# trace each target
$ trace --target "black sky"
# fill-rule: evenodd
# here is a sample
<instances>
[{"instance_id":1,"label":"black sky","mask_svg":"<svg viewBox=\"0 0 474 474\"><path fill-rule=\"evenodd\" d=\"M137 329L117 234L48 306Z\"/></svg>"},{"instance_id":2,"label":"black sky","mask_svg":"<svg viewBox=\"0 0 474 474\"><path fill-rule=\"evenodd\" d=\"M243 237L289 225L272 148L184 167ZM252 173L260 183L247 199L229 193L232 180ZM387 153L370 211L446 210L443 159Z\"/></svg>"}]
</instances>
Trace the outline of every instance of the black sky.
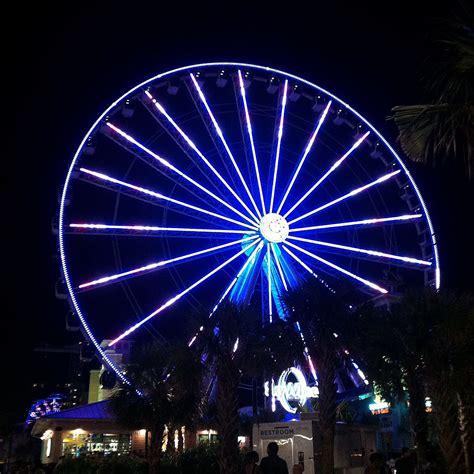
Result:
<instances>
[{"instance_id":1,"label":"black sky","mask_svg":"<svg viewBox=\"0 0 474 474\"><path fill-rule=\"evenodd\" d=\"M9 387L6 395L13 408L25 411L30 401L28 387L45 369L33 348L43 342L58 344L72 337L65 332L66 305L54 298L54 285L59 273L55 259L56 242L50 231L52 219L58 209L57 196L73 154L83 136L97 116L116 98L145 78L176 67L206 61L233 61L252 62L282 69L308 79L328 89L349 103L377 127L394 144L396 136L394 125L384 120L394 105L415 103L423 99L420 84L421 65L429 52L429 38L436 35L438 20L450 16L453 2L373 2L261 2L220 2L213 5L195 1L192 7L180 2L128 2L126 7L116 2L85 3L71 1L54 6L17 4L15 13L3 15L3 77L7 82L2 99L8 134L2 162L2 262L3 286L8 304L2 309L2 371ZM472 249L473 191L456 173L445 170L438 172L411 166L431 212L439 239L443 283L453 287L472 288Z\"/></svg>"}]
</instances>

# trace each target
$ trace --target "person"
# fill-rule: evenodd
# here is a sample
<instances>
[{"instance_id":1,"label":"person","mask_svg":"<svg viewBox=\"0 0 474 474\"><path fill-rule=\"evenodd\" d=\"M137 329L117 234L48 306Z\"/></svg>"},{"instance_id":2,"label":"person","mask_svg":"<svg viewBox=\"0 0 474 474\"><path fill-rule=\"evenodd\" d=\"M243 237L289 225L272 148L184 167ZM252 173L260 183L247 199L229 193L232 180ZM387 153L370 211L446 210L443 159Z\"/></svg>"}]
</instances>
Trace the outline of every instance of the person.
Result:
<instances>
[{"instance_id":1,"label":"person","mask_svg":"<svg viewBox=\"0 0 474 474\"><path fill-rule=\"evenodd\" d=\"M383 470L384 464L384 460L383 456L379 453L374 452L370 455L369 460L370 464L366 468L364 472L364 474L380 474L386 470Z\"/></svg>"},{"instance_id":2,"label":"person","mask_svg":"<svg viewBox=\"0 0 474 474\"><path fill-rule=\"evenodd\" d=\"M268 456L263 458L260 464L260 474L289 474L287 465L286 461L278 456L278 444L273 441L268 444L267 448L267 452Z\"/></svg>"},{"instance_id":3,"label":"person","mask_svg":"<svg viewBox=\"0 0 474 474\"><path fill-rule=\"evenodd\" d=\"M397 474L415 474L415 465L410 450L406 447L402 447L402 455L395 463L395 467Z\"/></svg>"},{"instance_id":4,"label":"person","mask_svg":"<svg viewBox=\"0 0 474 474\"><path fill-rule=\"evenodd\" d=\"M303 474L304 470L304 468L302 464L300 463L293 465L293 469L292 474Z\"/></svg>"},{"instance_id":5,"label":"person","mask_svg":"<svg viewBox=\"0 0 474 474\"><path fill-rule=\"evenodd\" d=\"M259 457L258 453L255 451L249 451L245 456L244 462L245 468L245 474L259 474L260 470L258 465Z\"/></svg>"}]
</instances>

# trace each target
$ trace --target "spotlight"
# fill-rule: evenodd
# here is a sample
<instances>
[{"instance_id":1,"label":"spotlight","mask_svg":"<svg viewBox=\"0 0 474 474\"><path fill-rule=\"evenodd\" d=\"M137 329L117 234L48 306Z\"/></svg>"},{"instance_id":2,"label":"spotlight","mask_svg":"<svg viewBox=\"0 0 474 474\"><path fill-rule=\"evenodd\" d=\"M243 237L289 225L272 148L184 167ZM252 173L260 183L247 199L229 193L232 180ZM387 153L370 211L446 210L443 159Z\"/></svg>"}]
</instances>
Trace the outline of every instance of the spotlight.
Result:
<instances>
[{"instance_id":1,"label":"spotlight","mask_svg":"<svg viewBox=\"0 0 474 474\"><path fill-rule=\"evenodd\" d=\"M179 82L179 80L175 78L172 78L168 80L167 93L174 96L175 95L178 93L180 85Z\"/></svg>"},{"instance_id":2,"label":"spotlight","mask_svg":"<svg viewBox=\"0 0 474 474\"><path fill-rule=\"evenodd\" d=\"M300 98L301 94L300 88L296 83L292 88L288 98L293 102L295 102Z\"/></svg>"},{"instance_id":3,"label":"spotlight","mask_svg":"<svg viewBox=\"0 0 474 474\"><path fill-rule=\"evenodd\" d=\"M226 71L222 70L221 69L218 73L216 83L217 86L221 88L225 87L228 81L228 74Z\"/></svg>"},{"instance_id":4,"label":"spotlight","mask_svg":"<svg viewBox=\"0 0 474 474\"><path fill-rule=\"evenodd\" d=\"M279 80L277 77L273 76L271 76L268 81L268 84L266 89L268 93L273 94L278 90L279 84Z\"/></svg>"}]
</instances>

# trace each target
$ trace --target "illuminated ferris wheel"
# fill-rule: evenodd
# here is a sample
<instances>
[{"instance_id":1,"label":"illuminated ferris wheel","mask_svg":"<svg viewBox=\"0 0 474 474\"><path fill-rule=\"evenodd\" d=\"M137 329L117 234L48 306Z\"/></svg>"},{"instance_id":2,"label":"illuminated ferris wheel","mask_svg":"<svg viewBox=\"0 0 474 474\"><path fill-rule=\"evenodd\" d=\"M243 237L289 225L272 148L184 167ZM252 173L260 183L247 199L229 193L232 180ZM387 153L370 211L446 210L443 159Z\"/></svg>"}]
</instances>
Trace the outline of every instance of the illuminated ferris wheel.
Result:
<instances>
[{"instance_id":1,"label":"illuminated ferris wheel","mask_svg":"<svg viewBox=\"0 0 474 474\"><path fill-rule=\"evenodd\" d=\"M329 92L301 78L273 69L249 64L219 63L183 67L148 79L119 98L94 123L82 141L69 168L62 195L59 220L59 241L63 275L72 303L85 332L107 365L125 382L126 378L107 353L123 341L141 342L154 337L185 337L192 345L196 336L189 332L184 320L191 310L210 308L210 317L224 300L240 303L260 302L264 324L286 316L281 296L309 275L333 291L341 281L350 280L370 298L395 293L400 284L440 287L440 274L435 236L425 203L410 173L396 152L372 125L348 105Z\"/></svg>"}]
</instances>

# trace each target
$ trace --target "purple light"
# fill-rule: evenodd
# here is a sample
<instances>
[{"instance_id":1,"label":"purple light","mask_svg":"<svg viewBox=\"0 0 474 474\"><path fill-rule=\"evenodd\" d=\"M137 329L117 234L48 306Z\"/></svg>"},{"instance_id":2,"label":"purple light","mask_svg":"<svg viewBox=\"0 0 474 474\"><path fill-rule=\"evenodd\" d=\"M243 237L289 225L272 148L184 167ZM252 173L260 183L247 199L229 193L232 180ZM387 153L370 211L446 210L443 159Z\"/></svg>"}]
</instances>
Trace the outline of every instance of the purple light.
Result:
<instances>
[{"instance_id":1,"label":"purple light","mask_svg":"<svg viewBox=\"0 0 474 474\"><path fill-rule=\"evenodd\" d=\"M295 209L316 189L334 170L338 168L349 155L356 149L360 146L360 145L370 133L370 131L365 133L362 137L358 139L346 153L334 163L324 175L303 195L290 209L284 216L286 218Z\"/></svg>"},{"instance_id":2,"label":"purple light","mask_svg":"<svg viewBox=\"0 0 474 474\"><path fill-rule=\"evenodd\" d=\"M109 122L106 123L109 127L128 141L136 146L163 165L177 174L217 201L243 218L252 224L255 224L249 217L236 209L214 193L177 168L168 161L155 153L146 147L131 136Z\"/></svg>"},{"instance_id":3,"label":"purple light","mask_svg":"<svg viewBox=\"0 0 474 474\"><path fill-rule=\"evenodd\" d=\"M121 279L134 275L153 270L160 267L163 267L169 264L195 257L236 245L247 241L253 239L257 238L257 236L248 237L228 243L194 252L170 259L156 262L124 272L119 273L90 281L79 285L81 289Z\"/></svg>"},{"instance_id":4,"label":"purple light","mask_svg":"<svg viewBox=\"0 0 474 474\"><path fill-rule=\"evenodd\" d=\"M269 213L272 213L273 207L276 184L281 146L281 142L283 134L284 117L286 106L287 99L288 79L285 82L282 100L281 111L278 132L278 138L276 151L275 158L275 162L273 178L271 194L270 207Z\"/></svg>"},{"instance_id":5,"label":"purple light","mask_svg":"<svg viewBox=\"0 0 474 474\"><path fill-rule=\"evenodd\" d=\"M306 264L289 249L283 245L283 249L296 261L312 275L316 278L319 279L319 276Z\"/></svg>"},{"instance_id":6,"label":"purple light","mask_svg":"<svg viewBox=\"0 0 474 474\"><path fill-rule=\"evenodd\" d=\"M312 275L331 292L335 294L335 290L328 285L327 282L320 277L307 265L298 257L292 252L287 248L283 246L284 250L296 261Z\"/></svg>"},{"instance_id":7,"label":"purple light","mask_svg":"<svg viewBox=\"0 0 474 474\"><path fill-rule=\"evenodd\" d=\"M215 229L193 228L164 227L137 225L115 225L84 223L73 223L68 226L74 228L101 230L126 230L152 232L175 232L194 233L239 234L255 234L255 231L239 230Z\"/></svg>"},{"instance_id":8,"label":"purple light","mask_svg":"<svg viewBox=\"0 0 474 474\"><path fill-rule=\"evenodd\" d=\"M256 255L262 248L264 244L259 238L258 240L259 244L252 252L244 264L224 292L221 297L218 301L209 315L209 319L216 312L219 306L229 293L235 285L240 277L243 273L249 264L254 264ZM189 347L192 346L197 338L198 334L196 334L190 341L188 344ZM202 331L203 327L202 325L199 331Z\"/></svg>"},{"instance_id":9,"label":"purple light","mask_svg":"<svg viewBox=\"0 0 474 474\"><path fill-rule=\"evenodd\" d=\"M302 341L304 345L304 352L309 364L312 375L315 382L318 383L317 376L314 365L311 358L309 351L306 345L306 343L302 329L299 322L297 320L296 325Z\"/></svg>"},{"instance_id":10,"label":"purple light","mask_svg":"<svg viewBox=\"0 0 474 474\"><path fill-rule=\"evenodd\" d=\"M347 250L353 252L361 253L373 256L378 257L386 258L411 263L428 266L432 264L431 262L410 257L401 256L368 249L351 247L349 246L322 241L298 237L288 237L289 239L294 240L310 243L316 245L324 246L343 250Z\"/></svg>"},{"instance_id":11,"label":"purple light","mask_svg":"<svg viewBox=\"0 0 474 474\"><path fill-rule=\"evenodd\" d=\"M241 268L231 283L227 288L213 309L209 316L210 318L214 314L220 304L223 300L228 294L236 283L245 270L249 264L254 264L256 255L258 254L263 247L264 243L259 238L258 240L259 244L252 252L245 263Z\"/></svg>"},{"instance_id":12,"label":"purple light","mask_svg":"<svg viewBox=\"0 0 474 474\"><path fill-rule=\"evenodd\" d=\"M272 305L272 290L271 277L272 279L271 272L271 260L270 247L270 243L267 243L267 256L266 254L267 262L267 266L268 288L268 294L269 316L269 320L271 324L272 322L272 316L273 312Z\"/></svg>"},{"instance_id":13,"label":"purple light","mask_svg":"<svg viewBox=\"0 0 474 474\"><path fill-rule=\"evenodd\" d=\"M95 348L108 366L116 372L118 376L123 382L128 383L127 379L121 371L100 346L94 335L91 331L83 314L79 302L76 298L69 277L68 257L66 253L65 242L65 223L67 198L70 191L70 184L88 137L101 125L103 121L121 101L158 80L162 81L176 73L186 73L192 70L220 67L253 68L264 73L282 74L292 79L300 81L309 87L317 90L331 97L341 105L351 112L370 128L385 145L400 164L414 189L423 209L423 213L427 221L434 257L433 263L436 277L436 289L440 288L440 277L439 258L436 238L428 210L419 190L410 173L395 151L380 133L349 105L329 92L315 84L306 80L279 70L256 65L231 62L224 63L205 63L189 65L158 74L142 82L126 92L109 106L91 126L76 151L68 170L62 192L59 214L59 246L62 269L71 300L85 330Z\"/></svg>"},{"instance_id":14,"label":"purple light","mask_svg":"<svg viewBox=\"0 0 474 474\"><path fill-rule=\"evenodd\" d=\"M397 170L382 176L376 180L368 184L361 187L355 189L346 194L307 213L287 223L290 225L303 219L318 212L331 206L348 198L356 195L362 192L371 187L381 183L389 179L398 174L402 170Z\"/></svg>"},{"instance_id":15,"label":"purple light","mask_svg":"<svg viewBox=\"0 0 474 474\"><path fill-rule=\"evenodd\" d=\"M217 133L238 175L247 193L247 194L260 219L262 217L258 208L244 178L228 145L224 137L223 133L214 116L200 87L192 72L190 75L195 87L202 102L205 107Z\"/></svg>"},{"instance_id":16,"label":"purple light","mask_svg":"<svg viewBox=\"0 0 474 474\"><path fill-rule=\"evenodd\" d=\"M221 182L253 218L258 222L258 218L254 215L250 209L229 184L209 161L189 137L179 126L163 107L152 95L149 91L144 91L148 97L155 105L158 110L168 121L195 152Z\"/></svg>"},{"instance_id":17,"label":"purple light","mask_svg":"<svg viewBox=\"0 0 474 474\"><path fill-rule=\"evenodd\" d=\"M287 242L287 246L288 245L311 257L316 260L321 262L330 267L359 281L367 286L380 292L384 294L388 293L388 291L374 283L359 276L347 270L312 253L290 242Z\"/></svg>"},{"instance_id":18,"label":"purple light","mask_svg":"<svg viewBox=\"0 0 474 474\"><path fill-rule=\"evenodd\" d=\"M266 213L265 205L262 187L256 152L254 144L252 129L248 107L246 98L246 94L243 80L242 75L240 70L238 70L239 83L244 109L246 121L251 147L253 159L258 186L259 190L259 194L261 202L263 215L267 214Z\"/></svg>"},{"instance_id":19,"label":"purple light","mask_svg":"<svg viewBox=\"0 0 474 474\"><path fill-rule=\"evenodd\" d=\"M291 233L315 230L334 228L353 226L362 225L370 225L388 222L404 221L421 218L423 214L411 214L405 215L383 218L377 218L367 219L356 221L343 222L330 224L321 225L298 228L291 229Z\"/></svg>"},{"instance_id":20,"label":"purple light","mask_svg":"<svg viewBox=\"0 0 474 474\"><path fill-rule=\"evenodd\" d=\"M277 210L277 214L281 214L280 213L287 198L300 171L303 165L305 160L311 149L319 131L326 117L332 103L332 101L329 101L323 113L320 118L316 127L307 145L298 165L288 186L285 193L283 198Z\"/></svg>"},{"instance_id":21,"label":"purple light","mask_svg":"<svg viewBox=\"0 0 474 474\"><path fill-rule=\"evenodd\" d=\"M216 213L204 209L175 199L142 187L125 182L101 173L83 168L80 168L80 171L106 181L114 183L154 197L158 199L162 199L196 211L234 223L243 227L249 228L253 230L257 230L256 226L252 226Z\"/></svg>"},{"instance_id":22,"label":"purple light","mask_svg":"<svg viewBox=\"0 0 474 474\"><path fill-rule=\"evenodd\" d=\"M280 264L279 259L276 253L275 248L275 244L272 243L271 245L271 249L273 253L277 268L284 287L287 292L288 290L288 289L286 281Z\"/></svg>"},{"instance_id":23,"label":"purple light","mask_svg":"<svg viewBox=\"0 0 474 474\"><path fill-rule=\"evenodd\" d=\"M250 248L258 243L258 239L257 239L221 264L184 290L172 298L171 298L153 312L137 323L129 328L123 333L108 344L108 348L116 344L116 343L129 335L155 316L162 312L165 309L172 305L193 289L209 278L244 253Z\"/></svg>"}]
</instances>

